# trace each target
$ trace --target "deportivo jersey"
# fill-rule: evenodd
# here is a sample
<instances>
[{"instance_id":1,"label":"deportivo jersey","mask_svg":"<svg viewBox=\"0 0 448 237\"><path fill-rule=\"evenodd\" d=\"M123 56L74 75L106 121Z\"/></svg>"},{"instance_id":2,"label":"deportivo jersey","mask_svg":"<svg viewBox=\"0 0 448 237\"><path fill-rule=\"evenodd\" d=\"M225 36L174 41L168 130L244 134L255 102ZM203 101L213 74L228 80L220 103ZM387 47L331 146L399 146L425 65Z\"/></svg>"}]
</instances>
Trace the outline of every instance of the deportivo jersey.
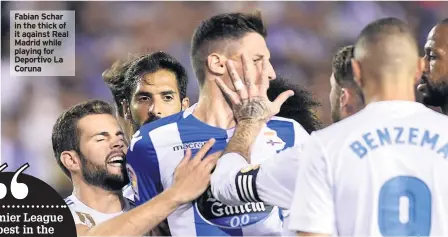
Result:
<instances>
[{"instance_id":1,"label":"deportivo jersey","mask_svg":"<svg viewBox=\"0 0 448 237\"><path fill-rule=\"evenodd\" d=\"M298 168L299 158L302 147L301 143L280 152L272 159L268 159L258 165L249 164L240 154L234 153L227 153L218 160L217 167L211 178L211 186L212 194L220 201L228 205L241 205L248 202L264 202L265 204L277 206L283 209L290 209L295 186L296 176ZM307 132L303 130L301 139L304 143L309 137Z\"/></svg>"},{"instance_id":2,"label":"deportivo jersey","mask_svg":"<svg viewBox=\"0 0 448 237\"><path fill-rule=\"evenodd\" d=\"M373 102L356 114L320 131L314 132L302 152L290 217L290 229L316 233L334 233L340 236L448 236L448 230L448 161L448 117L433 111L416 102L400 101Z\"/></svg>"},{"instance_id":3,"label":"deportivo jersey","mask_svg":"<svg viewBox=\"0 0 448 237\"><path fill-rule=\"evenodd\" d=\"M187 148L191 148L193 156L211 137L217 139L209 154L223 150L233 133L234 129L227 130L210 126L198 120L192 115L195 105L185 111L156 121L141 127L133 137L127 155L129 177L134 185L135 199L137 205L144 203L171 186L173 181L173 173L184 155ZM261 202L250 203L240 206L226 206L214 198L209 189L204 195L194 202L183 205L168 217L168 223L172 235L207 236L280 235L282 231L282 223L277 207L269 206ZM296 144L300 137L295 133L303 128L297 123L292 120L274 117L261 132L254 144L252 158L253 163L259 163L279 152Z\"/></svg>"},{"instance_id":4,"label":"deportivo jersey","mask_svg":"<svg viewBox=\"0 0 448 237\"><path fill-rule=\"evenodd\" d=\"M73 216L76 225L80 224L81 225L85 225L90 228L122 214L124 212L128 211L133 208L134 205L132 201L125 197L125 208L121 212L110 214L103 213L99 212L94 209L87 206L83 203L73 194L66 198L65 201L71 212Z\"/></svg>"}]
</instances>

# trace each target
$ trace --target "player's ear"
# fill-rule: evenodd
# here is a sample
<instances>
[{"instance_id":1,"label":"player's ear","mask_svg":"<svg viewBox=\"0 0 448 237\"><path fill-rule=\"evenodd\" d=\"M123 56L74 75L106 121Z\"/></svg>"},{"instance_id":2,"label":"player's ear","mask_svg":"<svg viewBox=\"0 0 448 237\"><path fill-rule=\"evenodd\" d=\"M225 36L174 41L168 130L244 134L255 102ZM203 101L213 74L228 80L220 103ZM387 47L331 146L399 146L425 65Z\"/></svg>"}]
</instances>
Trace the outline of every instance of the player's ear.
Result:
<instances>
[{"instance_id":1,"label":"player's ear","mask_svg":"<svg viewBox=\"0 0 448 237\"><path fill-rule=\"evenodd\" d=\"M226 60L227 60L225 56L215 53L211 53L207 58L207 64L208 68L213 74L221 76L225 74L226 73L226 69L225 64Z\"/></svg>"},{"instance_id":2,"label":"player's ear","mask_svg":"<svg viewBox=\"0 0 448 237\"><path fill-rule=\"evenodd\" d=\"M344 108L347 105L350 98L350 94L346 88L341 88L341 94L339 99L340 107L340 108Z\"/></svg>"},{"instance_id":3,"label":"player's ear","mask_svg":"<svg viewBox=\"0 0 448 237\"><path fill-rule=\"evenodd\" d=\"M79 157L75 151L65 151L61 153L60 158L61 163L66 167L69 171L74 172L80 171L81 167L81 163Z\"/></svg>"},{"instance_id":4,"label":"player's ear","mask_svg":"<svg viewBox=\"0 0 448 237\"><path fill-rule=\"evenodd\" d=\"M123 115L125 120L127 121L131 119L131 114L129 102L125 99L123 99L121 103L121 107L122 111L121 111Z\"/></svg>"},{"instance_id":5,"label":"player's ear","mask_svg":"<svg viewBox=\"0 0 448 237\"><path fill-rule=\"evenodd\" d=\"M124 118L123 119L124 121L122 127L126 134L127 139L128 141L134 132L133 129L132 115L130 107L130 102L129 102L125 99L123 99L121 103L122 113Z\"/></svg>"},{"instance_id":6,"label":"player's ear","mask_svg":"<svg viewBox=\"0 0 448 237\"><path fill-rule=\"evenodd\" d=\"M426 63L424 58L419 58L418 62L417 67L415 78L415 82L413 83L418 84L420 82L422 75L425 70L426 64L424 63Z\"/></svg>"},{"instance_id":7,"label":"player's ear","mask_svg":"<svg viewBox=\"0 0 448 237\"><path fill-rule=\"evenodd\" d=\"M181 110L183 111L189 107L190 107L190 102L188 97L185 97L182 101L181 103L182 107L181 105Z\"/></svg>"},{"instance_id":8,"label":"player's ear","mask_svg":"<svg viewBox=\"0 0 448 237\"><path fill-rule=\"evenodd\" d=\"M361 66L358 60L353 59L351 60L352 70L353 76L355 81L361 89L362 87L363 89L363 83L361 75Z\"/></svg>"}]
</instances>

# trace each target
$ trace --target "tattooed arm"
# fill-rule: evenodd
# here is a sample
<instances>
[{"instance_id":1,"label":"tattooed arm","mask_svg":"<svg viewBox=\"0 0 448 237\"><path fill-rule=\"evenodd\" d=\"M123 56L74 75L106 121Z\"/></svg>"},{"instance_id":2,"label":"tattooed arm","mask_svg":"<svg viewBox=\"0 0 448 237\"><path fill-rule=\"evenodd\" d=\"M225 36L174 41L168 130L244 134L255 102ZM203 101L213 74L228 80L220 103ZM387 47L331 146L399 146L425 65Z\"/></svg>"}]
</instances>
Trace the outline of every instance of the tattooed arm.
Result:
<instances>
[{"instance_id":1,"label":"tattooed arm","mask_svg":"<svg viewBox=\"0 0 448 237\"><path fill-rule=\"evenodd\" d=\"M234 134L227 145L226 149L224 150L223 155L230 153L236 153L240 155L249 163L251 163L250 157L252 145L263 127L264 127L265 123L261 122L253 122L255 123L247 122L242 122L237 125Z\"/></svg>"},{"instance_id":2,"label":"tattooed arm","mask_svg":"<svg viewBox=\"0 0 448 237\"><path fill-rule=\"evenodd\" d=\"M253 100L249 102L243 102L239 108L239 113L235 113L238 123L235 131L218 163L211 180L211 187L214 197L225 204L230 205L241 205L248 202L263 202L269 205L278 206L284 209L289 209L294 192L295 175L298 165L298 155L301 149L301 146L295 146L279 153L263 162L259 165L251 165L251 151L252 145L263 127L266 125L266 117L261 111L266 111L259 100ZM300 140L305 140L309 135L302 127L295 127L295 134L300 136Z\"/></svg>"},{"instance_id":3,"label":"tattooed arm","mask_svg":"<svg viewBox=\"0 0 448 237\"><path fill-rule=\"evenodd\" d=\"M251 147L261 130L265 125L270 116L270 110L265 99L261 97L257 97L250 100L244 100L241 104L234 106L234 115L237 121L237 125L234 134L227 145L226 149L224 150L223 155L230 153L236 153L240 155L249 163L251 163L250 159Z\"/></svg>"},{"instance_id":4,"label":"tattooed arm","mask_svg":"<svg viewBox=\"0 0 448 237\"><path fill-rule=\"evenodd\" d=\"M226 63L237 92L234 92L227 88L220 78L216 78L216 82L226 96L230 99L237 124L235 131L220 159L214 172L211 179L211 188L214 197L225 204L230 205L239 205L249 202L265 202L272 205L276 205L285 208L289 208L289 202L292 191L281 184L282 180L272 179L273 176L277 178L285 169L280 162L270 162L277 159L269 159L258 166L249 165L251 162L250 157L252 145L260 132L270 118L278 112L281 106L289 96L293 95L292 91L287 91L283 93L272 103L267 97L267 89L269 86L269 79L262 76L261 82L258 86L253 83L253 75L249 74L250 68L250 64L253 68L253 63L245 63L249 61L243 56L243 65L245 76L245 86L239 77L232 63ZM294 158L295 151L285 152L277 155L282 157L285 153L288 157ZM279 192L268 190L271 186L280 187ZM291 161L286 161L294 167L295 158ZM266 66L266 58L263 65ZM267 75L265 72L260 75Z\"/></svg>"},{"instance_id":5,"label":"tattooed arm","mask_svg":"<svg viewBox=\"0 0 448 237\"><path fill-rule=\"evenodd\" d=\"M244 76L244 81L238 74L236 68L231 60L226 61L227 70L236 90L236 92L229 89L223 81L219 77L215 79L217 84L225 96L231 100L233 113L237 123L235 133L224 152L223 155L230 153L236 153L241 155L250 163L250 148L259 133L265 124L269 119L280 111L280 107L288 98L294 94L293 90L289 90L282 93L272 102L268 99L267 93L270 78L268 77L269 63L267 58L263 58L262 70L260 74L261 78L258 80L259 84L255 84L257 75L255 66L247 56L243 54L241 59Z\"/></svg>"}]
</instances>

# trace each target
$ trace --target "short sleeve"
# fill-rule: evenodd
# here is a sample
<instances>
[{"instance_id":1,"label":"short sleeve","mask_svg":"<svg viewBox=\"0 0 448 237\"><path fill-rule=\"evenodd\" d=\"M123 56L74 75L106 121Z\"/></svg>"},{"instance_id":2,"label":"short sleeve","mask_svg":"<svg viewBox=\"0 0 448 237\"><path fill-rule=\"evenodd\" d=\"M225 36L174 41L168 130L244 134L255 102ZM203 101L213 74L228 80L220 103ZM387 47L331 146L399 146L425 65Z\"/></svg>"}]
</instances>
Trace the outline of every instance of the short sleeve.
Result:
<instances>
[{"instance_id":1,"label":"short sleeve","mask_svg":"<svg viewBox=\"0 0 448 237\"><path fill-rule=\"evenodd\" d=\"M328 164L323 150L314 132L308 142L304 145L304 149L301 155L301 159L295 187L295 191L292 204L289 227L291 230L305 232L323 234L332 234L334 229L335 216L332 191L332 187Z\"/></svg>"}]
</instances>

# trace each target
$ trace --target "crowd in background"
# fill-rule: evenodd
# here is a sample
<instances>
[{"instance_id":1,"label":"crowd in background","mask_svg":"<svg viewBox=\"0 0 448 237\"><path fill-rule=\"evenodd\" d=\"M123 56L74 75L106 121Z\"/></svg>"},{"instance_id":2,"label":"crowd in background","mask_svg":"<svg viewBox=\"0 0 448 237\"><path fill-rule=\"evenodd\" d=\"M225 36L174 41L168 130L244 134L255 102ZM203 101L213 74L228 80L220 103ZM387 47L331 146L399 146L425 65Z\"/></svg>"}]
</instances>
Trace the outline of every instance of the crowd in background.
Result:
<instances>
[{"instance_id":1,"label":"crowd in background","mask_svg":"<svg viewBox=\"0 0 448 237\"><path fill-rule=\"evenodd\" d=\"M1 127L1 161L9 164L8 170L13 170L28 162L31 167L25 172L35 176L50 184L65 197L72 192L71 184L61 171L54 158L51 142L51 132L54 123L63 110L84 100L94 98L112 102L112 96L101 77L102 72L116 60L134 54L161 50L169 53L179 60L187 69L189 77L188 94L191 102L196 103L198 96L198 85L193 73L189 57L191 37L195 28L203 19L219 13L230 12L251 12L256 9L260 9L268 30L267 44L271 52L271 62L277 73L285 76L295 83L311 91L322 106L317 112L318 116L324 124L330 124L330 108L328 97L330 88L329 79L331 72L331 58L339 47L353 43L362 28L375 19L392 16L405 20L414 28L421 50L431 28L441 19L448 15L448 2L231 2L225 1L203 2L85 2L2 2ZM10 77L9 72L9 10L76 10L76 77Z\"/></svg>"}]
</instances>

